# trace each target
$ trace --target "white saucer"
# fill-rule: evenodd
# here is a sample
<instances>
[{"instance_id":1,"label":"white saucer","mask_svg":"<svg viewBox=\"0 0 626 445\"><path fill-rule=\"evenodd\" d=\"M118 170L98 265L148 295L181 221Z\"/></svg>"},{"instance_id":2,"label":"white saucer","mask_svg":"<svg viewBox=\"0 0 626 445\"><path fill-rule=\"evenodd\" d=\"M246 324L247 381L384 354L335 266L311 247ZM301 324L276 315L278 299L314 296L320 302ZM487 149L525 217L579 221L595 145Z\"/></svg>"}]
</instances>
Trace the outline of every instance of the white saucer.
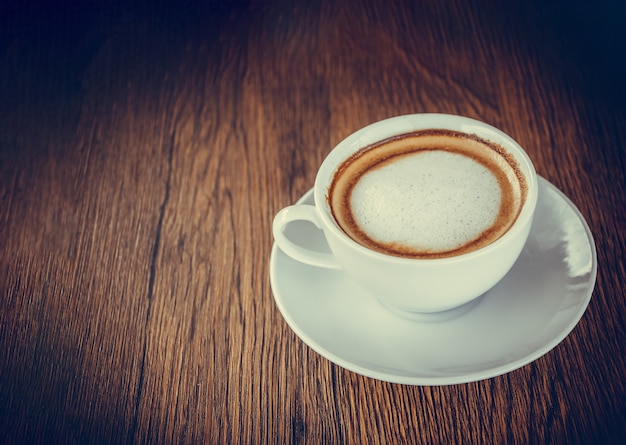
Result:
<instances>
[{"instance_id":1,"label":"white saucer","mask_svg":"<svg viewBox=\"0 0 626 445\"><path fill-rule=\"evenodd\" d=\"M463 383L485 379L506 373L532 362L552 349L570 333L582 316L590 300L595 283L597 267L596 252L592 236L584 219L568 198L543 178L539 178L539 201L529 239L519 259L503 280L483 296L465 313L451 320L430 322L409 320L395 315L386 309L373 297L339 271L312 267L293 260L274 245L271 252L270 278L276 304L290 327L305 343L327 359L347 369L366 376L390 382L420 385L439 385ZM297 222L287 227L286 234L313 248L328 252L323 234L311 224ZM312 190L297 202L313 204Z\"/></svg>"}]
</instances>

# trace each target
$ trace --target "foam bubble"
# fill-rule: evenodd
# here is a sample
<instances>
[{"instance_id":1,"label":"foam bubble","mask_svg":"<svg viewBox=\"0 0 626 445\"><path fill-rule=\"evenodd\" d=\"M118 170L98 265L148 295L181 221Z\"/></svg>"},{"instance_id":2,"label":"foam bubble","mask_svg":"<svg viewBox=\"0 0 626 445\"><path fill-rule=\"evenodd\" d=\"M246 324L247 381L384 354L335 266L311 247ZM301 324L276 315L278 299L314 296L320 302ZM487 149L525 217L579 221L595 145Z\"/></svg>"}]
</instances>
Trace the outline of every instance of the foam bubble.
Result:
<instances>
[{"instance_id":1,"label":"foam bubble","mask_svg":"<svg viewBox=\"0 0 626 445\"><path fill-rule=\"evenodd\" d=\"M369 237L381 243L401 245L417 252L443 252L458 248L477 238L494 224L499 212L502 197L500 187L494 174L486 167L466 156L441 150L427 150L396 157L379 167L363 175L352 191L351 206L355 221Z\"/></svg>"}]
</instances>

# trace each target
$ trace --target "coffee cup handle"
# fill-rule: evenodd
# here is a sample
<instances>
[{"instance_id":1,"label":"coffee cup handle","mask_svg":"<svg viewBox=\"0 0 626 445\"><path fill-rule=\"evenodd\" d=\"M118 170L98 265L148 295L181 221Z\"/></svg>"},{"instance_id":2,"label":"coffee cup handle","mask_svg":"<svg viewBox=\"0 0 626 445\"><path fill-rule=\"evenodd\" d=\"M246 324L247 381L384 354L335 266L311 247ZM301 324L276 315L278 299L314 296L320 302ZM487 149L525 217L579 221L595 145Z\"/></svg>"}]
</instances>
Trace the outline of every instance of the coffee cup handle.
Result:
<instances>
[{"instance_id":1,"label":"coffee cup handle","mask_svg":"<svg viewBox=\"0 0 626 445\"><path fill-rule=\"evenodd\" d=\"M275 241L280 249L285 253L294 259L300 262L317 267L333 269L342 269L332 254L313 251L294 242L285 235L283 229L290 223L296 221L308 221L315 225L318 229L322 229L316 207L311 205L293 205L284 208L278 212L273 221L272 229Z\"/></svg>"}]
</instances>

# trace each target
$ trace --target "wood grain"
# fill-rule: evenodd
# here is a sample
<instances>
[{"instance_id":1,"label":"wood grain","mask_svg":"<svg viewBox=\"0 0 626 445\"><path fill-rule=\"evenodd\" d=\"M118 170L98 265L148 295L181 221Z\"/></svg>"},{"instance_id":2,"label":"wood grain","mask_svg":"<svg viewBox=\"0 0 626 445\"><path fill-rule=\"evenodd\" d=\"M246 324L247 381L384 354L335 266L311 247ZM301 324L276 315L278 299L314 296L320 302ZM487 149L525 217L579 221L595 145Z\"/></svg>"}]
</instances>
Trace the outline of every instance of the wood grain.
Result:
<instances>
[{"instance_id":1,"label":"wood grain","mask_svg":"<svg viewBox=\"0 0 626 445\"><path fill-rule=\"evenodd\" d=\"M5 443L620 443L626 440L626 399L625 206L626 88L622 82L624 36L615 19L625 11L613 2L602 2L590 13L583 2L549 4L451 1L369 2L136 2L4 4L0 9L0 419ZM588 221L598 247L599 274L591 304L577 327L560 345L536 361L506 375L464 385L425 387L393 384L367 378L334 365L307 347L287 326L274 304L268 277L272 217L311 187L320 162L337 142L364 125L396 114L443 111L474 117L501 128L525 146L540 173L570 197Z\"/></svg>"}]
</instances>

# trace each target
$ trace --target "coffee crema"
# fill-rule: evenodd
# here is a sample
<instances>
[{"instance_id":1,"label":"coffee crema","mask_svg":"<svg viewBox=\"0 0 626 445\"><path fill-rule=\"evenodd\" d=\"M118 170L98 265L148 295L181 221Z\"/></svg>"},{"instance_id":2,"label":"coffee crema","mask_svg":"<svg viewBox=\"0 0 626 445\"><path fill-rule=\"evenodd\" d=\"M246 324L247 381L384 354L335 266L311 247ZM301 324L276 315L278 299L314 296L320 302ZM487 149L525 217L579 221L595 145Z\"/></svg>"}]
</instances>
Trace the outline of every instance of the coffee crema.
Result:
<instances>
[{"instance_id":1,"label":"coffee crema","mask_svg":"<svg viewBox=\"0 0 626 445\"><path fill-rule=\"evenodd\" d=\"M475 135L440 129L428 129L392 137L361 149L343 162L334 173L327 197L334 218L345 233L363 246L385 254L411 258L442 258L460 255L482 248L500 238L515 222L526 198L527 184L516 160L500 146Z\"/></svg>"}]
</instances>

